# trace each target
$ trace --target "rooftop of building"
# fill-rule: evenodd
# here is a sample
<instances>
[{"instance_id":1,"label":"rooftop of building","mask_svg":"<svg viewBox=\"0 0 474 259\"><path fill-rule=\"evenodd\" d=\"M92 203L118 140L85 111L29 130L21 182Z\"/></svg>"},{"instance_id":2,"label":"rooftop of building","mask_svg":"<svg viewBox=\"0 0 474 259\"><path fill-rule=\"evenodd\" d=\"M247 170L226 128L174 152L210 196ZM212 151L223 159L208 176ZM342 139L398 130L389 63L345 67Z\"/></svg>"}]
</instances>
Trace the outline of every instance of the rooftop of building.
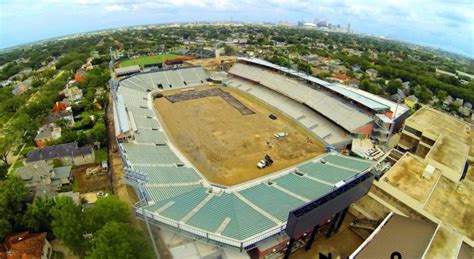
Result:
<instances>
[{"instance_id":1,"label":"rooftop of building","mask_svg":"<svg viewBox=\"0 0 474 259\"><path fill-rule=\"evenodd\" d=\"M406 125L417 130L426 134L431 134L436 137L442 134L456 139L465 143L470 143L470 125L448 114L441 112L429 107L425 106L406 119L405 124Z\"/></svg>"},{"instance_id":2,"label":"rooftop of building","mask_svg":"<svg viewBox=\"0 0 474 259\"><path fill-rule=\"evenodd\" d=\"M430 245L433 237L437 229L437 224L419 221L395 214L390 214L386 220L373 233L360 248L355 258L359 259L370 258L390 258L393 252L399 252L403 258L422 258Z\"/></svg>"},{"instance_id":3,"label":"rooftop of building","mask_svg":"<svg viewBox=\"0 0 474 259\"><path fill-rule=\"evenodd\" d=\"M26 231L25 232L13 233L6 236L4 244L0 244L6 251L3 252L6 257L9 253L12 256L7 258L41 258L43 254L43 248L45 244L47 232L37 233L30 233ZM3 258L1 249L0 248L0 258Z\"/></svg>"},{"instance_id":4,"label":"rooftop of building","mask_svg":"<svg viewBox=\"0 0 474 259\"><path fill-rule=\"evenodd\" d=\"M434 161L443 165L457 172L462 172L469 155L474 153L472 146L474 144L472 140L473 134L471 131L471 125L447 114L425 106L416 112L405 121L405 126L416 130L422 133L421 137L425 137L435 141L435 143L427 154L425 159Z\"/></svg>"},{"instance_id":5,"label":"rooftop of building","mask_svg":"<svg viewBox=\"0 0 474 259\"><path fill-rule=\"evenodd\" d=\"M423 178L422 175L427 165L426 161L410 153L407 153L393 165L375 185L404 203L415 209L420 213L433 220L440 221L456 231L458 234L466 236L470 240L474 239L474 229L472 229L474 214L474 197L471 192L474 190L474 168L470 167L464 180L459 183L453 182L446 178L440 170L435 170L431 178Z\"/></svg>"},{"instance_id":6,"label":"rooftop of building","mask_svg":"<svg viewBox=\"0 0 474 259\"><path fill-rule=\"evenodd\" d=\"M64 144L49 146L42 148L35 149L31 151L27 155L27 162L32 162L44 160L47 160L69 156L74 156L91 154L93 151L92 147L88 146L82 147L78 147L77 143L66 143Z\"/></svg>"}]
</instances>

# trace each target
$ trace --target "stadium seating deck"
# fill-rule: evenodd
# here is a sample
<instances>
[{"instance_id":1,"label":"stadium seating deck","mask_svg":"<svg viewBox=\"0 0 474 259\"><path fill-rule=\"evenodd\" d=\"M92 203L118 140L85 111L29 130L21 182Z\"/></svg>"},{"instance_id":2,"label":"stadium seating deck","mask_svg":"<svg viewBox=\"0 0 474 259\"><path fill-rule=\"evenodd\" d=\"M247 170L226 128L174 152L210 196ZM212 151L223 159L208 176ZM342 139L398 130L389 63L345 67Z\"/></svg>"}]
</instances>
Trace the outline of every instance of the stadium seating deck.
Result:
<instances>
[{"instance_id":1,"label":"stadium seating deck","mask_svg":"<svg viewBox=\"0 0 474 259\"><path fill-rule=\"evenodd\" d=\"M174 197L174 198L162 200L151 206L146 208L153 212L163 207L172 202L173 204L160 212L160 215L174 220L179 221L188 213L193 209L206 198L209 194L206 188L196 188L190 191Z\"/></svg>"},{"instance_id":2,"label":"stadium seating deck","mask_svg":"<svg viewBox=\"0 0 474 259\"><path fill-rule=\"evenodd\" d=\"M329 155L324 158L324 159L329 162L329 163L348 168L361 171L365 170L371 166L372 162L367 160L359 159L354 157L346 158L341 156L335 155Z\"/></svg>"},{"instance_id":3,"label":"stadium seating deck","mask_svg":"<svg viewBox=\"0 0 474 259\"><path fill-rule=\"evenodd\" d=\"M349 179L355 175L354 171L347 170L327 164L317 163L310 162L299 167L298 168L299 171L307 174L312 177L329 183L334 184L343 180Z\"/></svg>"},{"instance_id":4,"label":"stadium seating deck","mask_svg":"<svg viewBox=\"0 0 474 259\"><path fill-rule=\"evenodd\" d=\"M175 183L196 182L202 179L192 168L171 166L142 166L136 165L134 168L148 175L150 183L165 184L170 183Z\"/></svg>"},{"instance_id":5,"label":"stadium seating deck","mask_svg":"<svg viewBox=\"0 0 474 259\"><path fill-rule=\"evenodd\" d=\"M293 193L301 196L311 200L318 198L330 192L334 188L330 186L310 179L306 177L300 176L291 173L274 180L277 185Z\"/></svg>"},{"instance_id":6,"label":"stadium seating deck","mask_svg":"<svg viewBox=\"0 0 474 259\"><path fill-rule=\"evenodd\" d=\"M134 165L146 165L175 164L180 162L177 156L166 146L162 146L128 143L123 143L123 147L126 151L126 155L128 160Z\"/></svg>"},{"instance_id":7,"label":"stadium seating deck","mask_svg":"<svg viewBox=\"0 0 474 259\"><path fill-rule=\"evenodd\" d=\"M134 134L136 142L141 143L149 143L162 144L166 144L165 134L157 130L153 130L145 128L139 128L138 132Z\"/></svg>"},{"instance_id":8,"label":"stadium seating deck","mask_svg":"<svg viewBox=\"0 0 474 259\"><path fill-rule=\"evenodd\" d=\"M286 221L288 216L288 212L293 209L304 204L304 201L298 199L288 194L270 186L262 183L256 186L240 191L243 196L254 204L272 215L282 221Z\"/></svg>"},{"instance_id":9,"label":"stadium seating deck","mask_svg":"<svg viewBox=\"0 0 474 259\"><path fill-rule=\"evenodd\" d=\"M182 163L178 157L166 144L168 140L163 132L158 130L162 127L146 103L147 89L156 89L159 82L175 84L180 87L184 86L183 80L190 84L205 81L208 76L202 68L188 68L182 71L178 70L139 74L121 81L118 91L126 109L132 114L137 127L137 132L133 133L135 140L120 144L127 163L134 171L147 175L145 182L134 186L141 190L150 205L144 206L145 210L158 216L155 220L162 220L164 224L178 224L183 227L194 228L193 233L206 237L213 236L217 241L233 245L237 242L257 242L259 237L284 227L289 211L304 204L305 200L312 200L329 193L335 188L329 185L349 178L371 167L371 162L335 154L328 154L319 159L325 159L326 164L316 161L299 166L297 170L307 176L300 176L290 172L272 180L273 184L260 183L241 189L236 193L231 188L227 192L211 193L205 179L192 168L176 165ZM253 87L235 80L229 83L236 87L241 86L251 94L266 100L268 92L273 99L267 101L284 110L310 128L317 124L324 122L306 113L306 107L294 105L294 101L267 88ZM131 181L132 173L128 171Z\"/></svg>"},{"instance_id":10,"label":"stadium seating deck","mask_svg":"<svg viewBox=\"0 0 474 259\"><path fill-rule=\"evenodd\" d=\"M215 196L200 209L194 216L189 219L186 223L192 226L198 227L205 230L213 233L217 232L219 228L226 218L230 219L229 223L225 227L222 232L222 235L241 240L252 236L262 232L267 229L277 225L245 203L234 194L223 193L221 196Z\"/></svg>"},{"instance_id":11,"label":"stadium seating deck","mask_svg":"<svg viewBox=\"0 0 474 259\"><path fill-rule=\"evenodd\" d=\"M190 186L182 186L162 187L158 187L146 186L144 187L150 196L150 197L153 201L157 202L170 199L181 195L186 193L191 192L197 189L202 189L202 185L192 185Z\"/></svg>"}]
</instances>

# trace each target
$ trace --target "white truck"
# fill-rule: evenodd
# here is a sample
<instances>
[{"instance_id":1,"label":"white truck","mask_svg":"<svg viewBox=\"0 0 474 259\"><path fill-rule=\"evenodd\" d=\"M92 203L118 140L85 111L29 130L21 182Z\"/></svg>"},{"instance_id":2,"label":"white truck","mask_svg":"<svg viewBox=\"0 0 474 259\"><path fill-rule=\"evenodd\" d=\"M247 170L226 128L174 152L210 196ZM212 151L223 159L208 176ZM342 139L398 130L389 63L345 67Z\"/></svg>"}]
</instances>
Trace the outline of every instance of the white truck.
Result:
<instances>
[{"instance_id":1,"label":"white truck","mask_svg":"<svg viewBox=\"0 0 474 259\"><path fill-rule=\"evenodd\" d=\"M260 169L263 169L264 168L268 165L266 161L265 160L261 160L257 163L257 167Z\"/></svg>"},{"instance_id":2,"label":"white truck","mask_svg":"<svg viewBox=\"0 0 474 259\"><path fill-rule=\"evenodd\" d=\"M277 132L279 133L275 133L274 135L277 139L282 138L288 136L288 133L286 132Z\"/></svg>"}]
</instances>

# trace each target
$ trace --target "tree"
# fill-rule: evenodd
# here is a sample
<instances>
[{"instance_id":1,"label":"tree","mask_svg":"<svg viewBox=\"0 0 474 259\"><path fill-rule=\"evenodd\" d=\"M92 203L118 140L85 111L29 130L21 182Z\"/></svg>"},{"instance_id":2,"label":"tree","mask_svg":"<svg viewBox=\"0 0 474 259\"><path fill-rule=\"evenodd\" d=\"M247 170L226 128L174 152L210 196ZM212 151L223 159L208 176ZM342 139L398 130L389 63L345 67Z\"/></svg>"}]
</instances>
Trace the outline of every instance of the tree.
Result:
<instances>
[{"instance_id":1,"label":"tree","mask_svg":"<svg viewBox=\"0 0 474 259\"><path fill-rule=\"evenodd\" d=\"M37 197L32 204L28 204L26 212L23 218L23 224L30 229L35 232L42 231L51 231L51 223L53 219L51 212L55 205L55 200L50 198L44 197Z\"/></svg>"},{"instance_id":2,"label":"tree","mask_svg":"<svg viewBox=\"0 0 474 259\"><path fill-rule=\"evenodd\" d=\"M397 93L399 88L400 90L402 87L402 83L398 80L390 80L388 84L386 89L389 94L392 95Z\"/></svg>"},{"instance_id":3,"label":"tree","mask_svg":"<svg viewBox=\"0 0 474 259\"><path fill-rule=\"evenodd\" d=\"M94 236L92 242L92 248L90 258L110 259L121 258L125 259L130 258L154 258L153 254L148 242L143 234L134 228L129 224L114 222L109 222L100 229Z\"/></svg>"},{"instance_id":4,"label":"tree","mask_svg":"<svg viewBox=\"0 0 474 259\"><path fill-rule=\"evenodd\" d=\"M81 213L81 208L75 204L71 198L67 197L57 197L55 205L51 210L52 219L51 225L55 236L63 240L64 244L75 254L80 256L84 255L86 249L88 244L87 240L84 237L85 231L83 219Z\"/></svg>"},{"instance_id":5,"label":"tree","mask_svg":"<svg viewBox=\"0 0 474 259\"><path fill-rule=\"evenodd\" d=\"M86 222L87 232L92 233L98 230L108 222L118 222L125 223L129 221L130 210L126 203L125 203L114 196L107 197L98 199L94 206L95 207L90 208L85 211L85 216Z\"/></svg>"},{"instance_id":6,"label":"tree","mask_svg":"<svg viewBox=\"0 0 474 259\"><path fill-rule=\"evenodd\" d=\"M10 176L4 181L0 182L0 240L2 240L6 234L11 231L19 229L21 225L21 220L24 207L23 202L27 195L28 191L23 182L19 177L15 176Z\"/></svg>"},{"instance_id":7,"label":"tree","mask_svg":"<svg viewBox=\"0 0 474 259\"><path fill-rule=\"evenodd\" d=\"M447 97L447 92L444 90L439 90L437 94L437 96L440 101L444 101Z\"/></svg>"}]
</instances>

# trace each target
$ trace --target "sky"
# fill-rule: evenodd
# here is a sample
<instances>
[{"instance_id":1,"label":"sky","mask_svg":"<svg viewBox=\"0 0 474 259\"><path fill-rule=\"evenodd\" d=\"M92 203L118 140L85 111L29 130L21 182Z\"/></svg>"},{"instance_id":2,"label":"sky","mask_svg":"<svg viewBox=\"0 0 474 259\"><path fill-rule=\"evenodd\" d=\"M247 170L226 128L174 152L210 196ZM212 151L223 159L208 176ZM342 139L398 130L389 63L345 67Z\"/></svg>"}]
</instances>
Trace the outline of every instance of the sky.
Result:
<instances>
[{"instance_id":1,"label":"sky","mask_svg":"<svg viewBox=\"0 0 474 259\"><path fill-rule=\"evenodd\" d=\"M474 0L304 0L157 0L153 1L125 0L0 0L0 49L38 40L81 32L135 25L196 21L222 21L273 22L285 21L295 23L300 20L312 22L317 19L345 26L350 23L354 32L365 33L442 49L474 58Z\"/></svg>"}]
</instances>

